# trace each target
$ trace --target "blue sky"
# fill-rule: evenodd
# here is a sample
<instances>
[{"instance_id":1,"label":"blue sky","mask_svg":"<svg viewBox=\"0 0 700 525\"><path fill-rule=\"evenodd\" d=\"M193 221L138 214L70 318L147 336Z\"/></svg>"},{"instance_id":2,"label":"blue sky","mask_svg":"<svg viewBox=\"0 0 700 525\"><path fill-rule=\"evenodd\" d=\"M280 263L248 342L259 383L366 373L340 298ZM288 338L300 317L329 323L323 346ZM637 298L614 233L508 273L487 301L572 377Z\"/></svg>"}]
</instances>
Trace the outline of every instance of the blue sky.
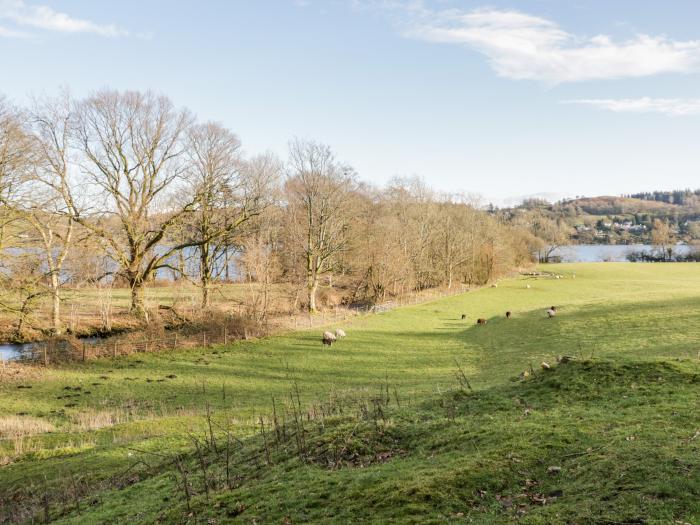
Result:
<instances>
[{"instance_id":1,"label":"blue sky","mask_svg":"<svg viewBox=\"0 0 700 525\"><path fill-rule=\"evenodd\" d=\"M396 175L420 175L438 190L475 192L502 204L510 198L539 193L550 196L616 194L645 190L700 187L700 27L700 1L590 0L453 1L445 0L248 0L181 2L166 1L0 0L0 91L19 104L31 94L52 93L67 85L77 97L102 87L161 91L202 118L221 121L241 136L246 151L254 153L270 149L284 157L291 137L315 138L329 144L366 179L379 184Z\"/></svg>"}]
</instances>

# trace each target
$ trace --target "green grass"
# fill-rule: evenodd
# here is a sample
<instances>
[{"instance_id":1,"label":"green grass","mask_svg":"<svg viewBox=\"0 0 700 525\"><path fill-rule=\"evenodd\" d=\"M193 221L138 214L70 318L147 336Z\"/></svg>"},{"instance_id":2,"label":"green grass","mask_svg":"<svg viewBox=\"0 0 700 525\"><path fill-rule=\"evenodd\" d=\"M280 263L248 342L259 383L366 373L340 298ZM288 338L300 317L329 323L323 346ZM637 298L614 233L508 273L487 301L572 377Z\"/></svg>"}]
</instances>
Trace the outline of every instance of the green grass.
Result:
<instances>
[{"instance_id":1,"label":"green grass","mask_svg":"<svg viewBox=\"0 0 700 525\"><path fill-rule=\"evenodd\" d=\"M91 362L46 370L38 376L0 385L0 420L21 414L51 423L54 432L0 440L0 454L9 464L0 468L0 500L35 497L46 490L63 496L63 504L52 503L53 517L64 523L183 522L208 518L217 523L347 522L389 523L463 522L588 523L700 523L698 456L700 421L698 407L700 332L700 268L693 264L602 263L547 266L565 278L519 278L467 294L355 319L344 327L349 337L329 349L321 345L319 329L216 348ZM351 410L312 432L311 449L343 443L357 454L342 468L330 468L312 453L303 461L288 447L278 451L270 466L240 464L240 487L193 498L194 514L188 519L176 477L159 455L191 450L190 435L204 432L204 410L210 405L216 424L232 428L249 451L262 446L254 427L260 414L269 414L273 398L282 405L297 384L303 406L330 397L374 396L384 381L397 391L402 406L390 403L380 422ZM467 375L474 392L455 391L457 362ZM558 354L578 358L545 374L538 369L542 360L554 365ZM77 511L70 495L74 484L92 494ZM559 315L549 321L543 312L549 305L558 305ZM538 374L520 382L517 376L532 366ZM473 324L477 316L490 319L486 327ZM560 474L546 474L549 466L562 467ZM511 321L504 318L505 310L514 312Z\"/></svg>"}]
</instances>

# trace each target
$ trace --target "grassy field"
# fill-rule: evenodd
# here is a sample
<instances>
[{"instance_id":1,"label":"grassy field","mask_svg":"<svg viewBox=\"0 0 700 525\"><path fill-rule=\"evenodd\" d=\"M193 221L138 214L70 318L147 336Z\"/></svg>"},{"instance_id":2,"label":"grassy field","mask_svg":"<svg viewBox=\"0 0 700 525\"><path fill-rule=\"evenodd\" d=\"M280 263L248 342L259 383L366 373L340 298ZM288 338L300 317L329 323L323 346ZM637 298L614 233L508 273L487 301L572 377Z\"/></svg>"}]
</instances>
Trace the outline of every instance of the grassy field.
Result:
<instances>
[{"instance_id":1,"label":"grassy field","mask_svg":"<svg viewBox=\"0 0 700 525\"><path fill-rule=\"evenodd\" d=\"M107 317L113 330L118 331L131 329L138 325L137 321L129 315L131 292L128 287L100 288L86 286L81 288L63 288L62 293L62 319L65 327L75 334L88 335L102 331ZM161 281L158 286L147 286L144 291L146 309L156 310L159 305L173 306L181 314L189 318L196 318L201 312L201 289L186 281L182 280L168 285L167 281ZM223 283L213 287L211 293L211 305L213 309L236 313L245 311L252 287L257 285L249 283ZM47 294L37 300L20 339L33 340L43 340L51 326L51 297ZM270 292L270 312L289 312L295 293L291 286L281 284L273 286ZM17 314L9 309L0 311L0 341L6 342L18 339L16 334ZM20 298L8 292L3 295L3 303L16 310L20 305Z\"/></svg>"},{"instance_id":2,"label":"grassy field","mask_svg":"<svg viewBox=\"0 0 700 525\"><path fill-rule=\"evenodd\" d=\"M22 505L59 523L306 523L310 522L421 523L700 523L700 267L694 264L597 264L549 265L543 269L561 274L563 279L522 277L501 282L499 286L353 320L344 327L349 337L330 348L321 346L319 329L222 347L164 354L147 354L0 376L0 511L9 522L10 506L19 520ZM308 420L304 442L276 440L257 432L260 416L270 416L274 401L276 410L329 413ZM224 489L221 455L224 428L233 435L236 445L230 452L236 480ZM207 410L218 434L216 452L202 456L191 453L207 432ZM188 510L181 475L172 467L172 458L180 452L191 498ZM550 321L544 311L556 304L559 315ZM576 358L569 363L554 365L559 354ZM490 319L486 326L474 326L478 316ZM539 370L542 360L554 366L549 372Z\"/></svg>"}]
</instances>

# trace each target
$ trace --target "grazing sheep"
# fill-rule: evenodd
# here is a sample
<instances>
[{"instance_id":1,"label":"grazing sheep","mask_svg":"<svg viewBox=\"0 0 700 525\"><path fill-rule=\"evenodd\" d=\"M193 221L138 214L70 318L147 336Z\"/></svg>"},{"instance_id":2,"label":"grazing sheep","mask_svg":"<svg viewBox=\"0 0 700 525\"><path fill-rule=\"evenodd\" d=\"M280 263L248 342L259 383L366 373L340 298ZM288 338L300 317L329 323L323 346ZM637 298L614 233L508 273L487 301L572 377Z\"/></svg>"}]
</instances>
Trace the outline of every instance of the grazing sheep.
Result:
<instances>
[{"instance_id":1,"label":"grazing sheep","mask_svg":"<svg viewBox=\"0 0 700 525\"><path fill-rule=\"evenodd\" d=\"M325 345L332 346L332 342L336 342L336 336L331 332L327 331L323 333L322 340L322 344Z\"/></svg>"},{"instance_id":2,"label":"grazing sheep","mask_svg":"<svg viewBox=\"0 0 700 525\"><path fill-rule=\"evenodd\" d=\"M338 339L344 338L346 335L346 333L341 329L336 329L335 333L335 337Z\"/></svg>"},{"instance_id":3,"label":"grazing sheep","mask_svg":"<svg viewBox=\"0 0 700 525\"><path fill-rule=\"evenodd\" d=\"M497 288L498 286L498 284L497 283L493 283L491 286L491 288Z\"/></svg>"},{"instance_id":4,"label":"grazing sheep","mask_svg":"<svg viewBox=\"0 0 700 525\"><path fill-rule=\"evenodd\" d=\"M530 284L526 284L525 288L528 289L532 288L531 287L531 286Z\"/></svg>"},{"instance_id":5,"label":"grazing sheep","mask_svg":"<svg viewBox=\"0 0 700 525\"><path fill-rule=\"evenodd\" d=\"M487 323L487 319L482 318L478 318L480 319L477 319L477 325L485 325Z\"/></svg>"},{"instance_id":6,"label":"grazing sheep","mask_svg":"<svg viewBox=\"0 0 700 525\"><path fill-rule=\"evenodd\" d=\"M553 306L551 308L547 310L548 319L549 318L553 318L556 314L556 308L557 307Z\"/></svg>"},{"instance_id":7,"label":"grazing sheep","mask_svg":"<svg viewBox=\"0 0 700 525\"><path fill-rule=\"evenodd\" d=\"M512 314L511 311L507 311L505 315L507 319L510 319Z\"/></svg>"},{"instance_id":8,"label":"grazing sheep","mask_svg":"<svg viewBox=\"0 0 700 525\"><path fill-rule=\"evenodd\" d=\"M462 320L466 319L467 315L466 317L466 314L462 314L461 317Z\"/></svg>"}]
</instances>

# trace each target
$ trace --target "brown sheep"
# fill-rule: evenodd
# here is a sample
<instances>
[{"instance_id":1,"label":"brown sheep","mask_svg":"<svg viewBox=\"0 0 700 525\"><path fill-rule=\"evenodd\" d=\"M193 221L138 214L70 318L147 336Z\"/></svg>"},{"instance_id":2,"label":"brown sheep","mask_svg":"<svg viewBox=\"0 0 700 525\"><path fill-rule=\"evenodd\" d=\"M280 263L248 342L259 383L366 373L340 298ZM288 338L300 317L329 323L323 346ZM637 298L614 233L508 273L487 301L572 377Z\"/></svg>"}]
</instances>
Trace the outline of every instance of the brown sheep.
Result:
<instances>
[{"instance_id":1,"label":"brown sheep","mask_svg":"<svg viewBox=\"0 0 700 525\"><path fill-rule=\"evenodd\" d=\"M336 336L331 332L327 331L323 333L322 340L322 344L325 345L332 346L332 343L336 341Z\"/></svg>"},{"instance_id":2,"label":"brown sheep","mask_svg":"<svg viewBox=\"0 0 700 525\"><path fill-rule=\"evenodd\" d=\"M512 314L511 315L511 311L507 311L505 315L507 319L510 319Z\"/></svg>"},{"instance_id":3,"label":"brown sheep","mask_svg":"<svg viewBox=\"0 0 700 525\"><path fill-rule=\"evenodd\" d=\"M466 314L462 314L461 317L462 320L466 319L467 315L466 317Z\"/></svg>"},{"instance_id":4,"label":"brown sheep","mask_svg":"<svg viewBox=\"0 0 700 525\"><path fill-rule=\"evenodd\" d=\"M485 325L487 323L487 319L482 318L478 318L480 319L477 319L477 325Z\"/></svg>"}]
</instances>

